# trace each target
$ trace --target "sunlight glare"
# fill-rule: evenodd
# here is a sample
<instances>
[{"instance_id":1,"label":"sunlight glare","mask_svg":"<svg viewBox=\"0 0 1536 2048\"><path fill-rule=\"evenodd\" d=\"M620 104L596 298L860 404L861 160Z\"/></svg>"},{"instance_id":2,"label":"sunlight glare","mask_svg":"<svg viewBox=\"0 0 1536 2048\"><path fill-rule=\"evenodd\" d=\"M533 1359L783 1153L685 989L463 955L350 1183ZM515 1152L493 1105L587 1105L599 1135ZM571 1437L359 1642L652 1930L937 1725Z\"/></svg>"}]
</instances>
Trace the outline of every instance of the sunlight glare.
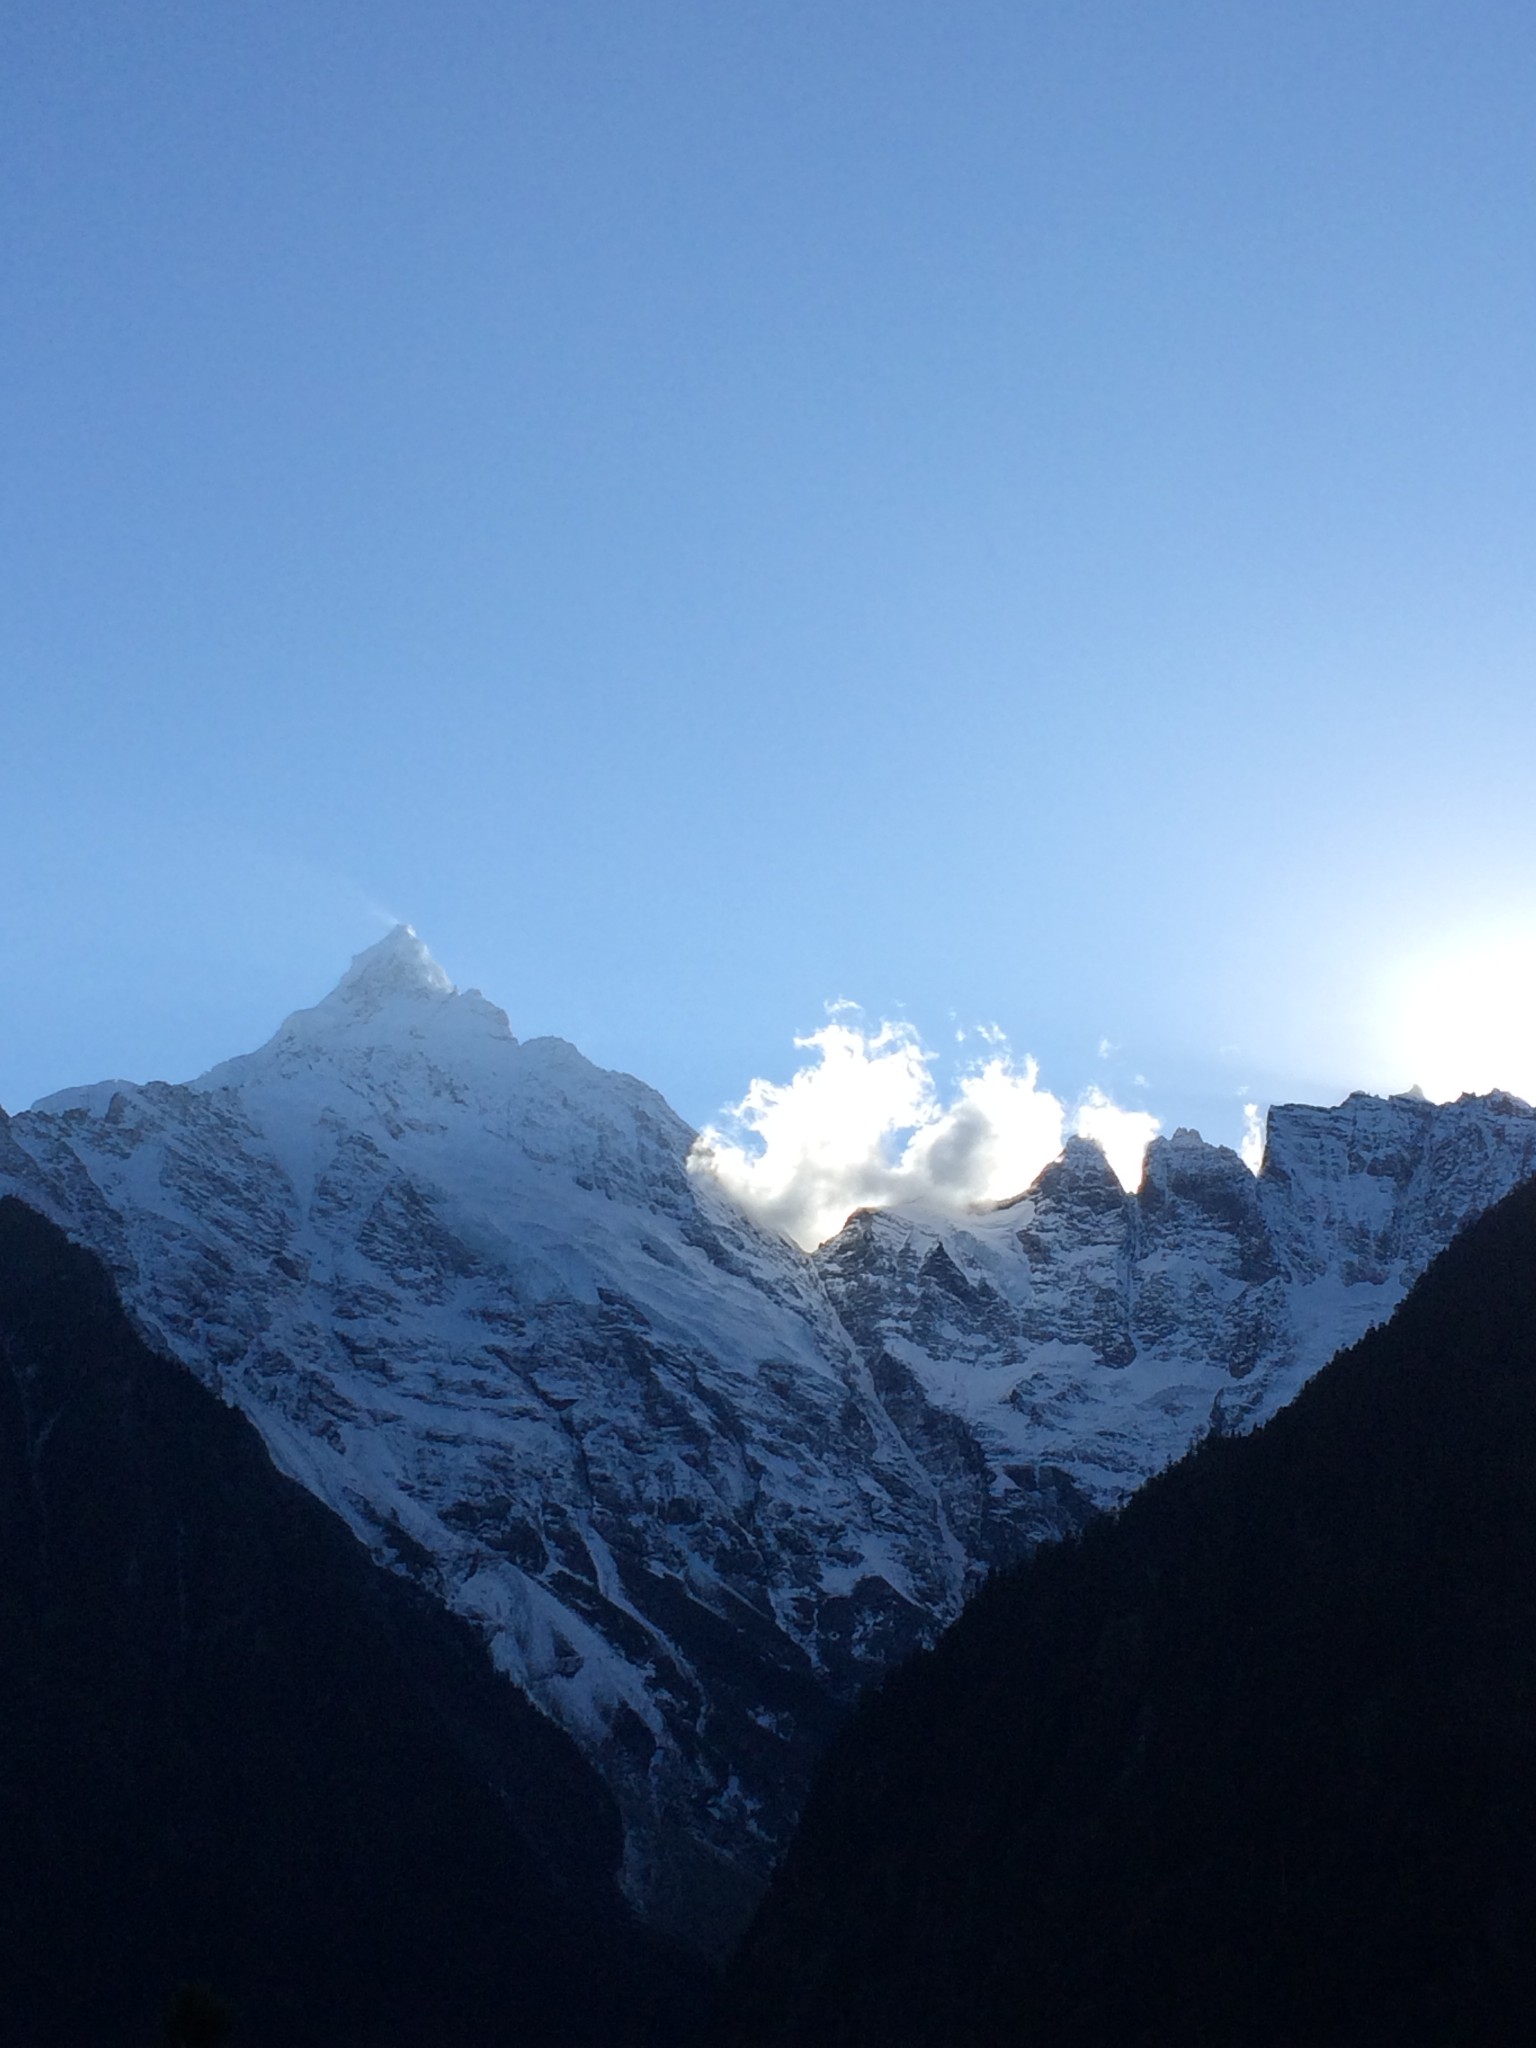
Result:
<instances>
[{"instance_id":1,"label":"sunlight glare","mask_svg":"<svg viewBox=\"0 0 1536 2048\"><path fill-rule=\"evenodd\" d=\"M1391 978L1384 1022L1384 1037L1395 1088L1419 1085L1432 1100L1446 1101L1466 1092L1482 1094L1500 1088L1530 1100L1536 1099L1536 929L1526 927L1463 939L1416 956Z\"/></svg>"}]
</instances>

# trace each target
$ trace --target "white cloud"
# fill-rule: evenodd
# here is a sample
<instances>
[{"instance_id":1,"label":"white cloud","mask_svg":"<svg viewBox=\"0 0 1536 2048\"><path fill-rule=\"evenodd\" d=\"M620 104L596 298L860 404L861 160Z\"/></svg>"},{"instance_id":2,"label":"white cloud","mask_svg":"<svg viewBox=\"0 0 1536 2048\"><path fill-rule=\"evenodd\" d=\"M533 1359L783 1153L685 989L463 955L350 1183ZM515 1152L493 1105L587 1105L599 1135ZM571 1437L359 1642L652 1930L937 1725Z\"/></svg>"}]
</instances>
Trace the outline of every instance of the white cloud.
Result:
<instances>
[{"instance_id":1,"label":"white cloud","mask_svg":"<svg viewBox=\"0 0 1536 2048\"><path fill-rule=\"evenodd\" d=\"M872 1034L841 1020L846 1011L839 1005L825 1027L794 1043L815 1056L784 1085L757 1078L720 1125L702 1130L689 1163L694 1171L709 1171L752 1216L809 1247L834 1232L854 1207L892 1202L901 1175L891 1156L892 1139L934 1121L938 1113L926 1055L910 1026L886 1023Z\"/></svg>"},{"instance_id":2,"label":"white cloud","mask_svg":"<svg viewBox=\"0 0 1536 2048\"><path fill-rule=\"evenodd\" d=\"M1244 1103L1244 1133L1239 1150L1243 1161L1256 1176L1259 1172L1263 1161L1266 1132L1266 1118L1257 1103L1250 1101Z\"/></svg>"},{"instance_id":3,"label":"white cloud","mask_svg":"<svg viewBox=\"0 0 1536 2048\"><path fill-rule=\"evenodd\" d=\"M1124 1188L1131 1192L1140 1185L1146 1148L1161 1128L1160 1120L1149 1112L1120 1108L1096 1086L1088 1087L1077 1109L1073 1131L1097 1141Z\"/></svg>"},{"instance_id":4,"label":"white cloud","mask_svg":"<svg viewBox=\"0 0 1536 2048\"><path fill-rule=\"evenodd\" d=\"M1061 1102L1038 1086L1037 1063L1027 1058L1020 1067L1003 1051L960 1078L958 1100L913 1134L902 1156L901 1169L928 1199L958 1206L985 1200L1000 1200L1022 1191L1061 1149L1064 1119Z\"/></svg>"},{"instance_id":5,"label":"white cloud","mask_svg":"<svg viewBox=\"0 0 1536 2048\"><path fill-rule=\"evenodd\" d=\"M829 1023L795 1044L813 1056L785 1083L755 1079L742 1100L701 1133L690 1161L691 1171L710 1174L753 1218L810 1248L836 1232L855 1208L919 1204L955 1210L1020 1194L1059 1152L1068 1120L1063 1101L1040 1086L1035 1061L1015 1059L995 1025L979 1032L991 1049L987 1058L960 1075L951 1101L941 1101L931 1072L934 1059L908 1024L886 1022L870 1031L850 1019L851 1005L829 1006ZM1138 1182L1144 1145L1160 1126L1148 1113L1122 1110L1094 1088L1077 1109L1074 1128L1099 1140L1124 1184Z\"/></svg>"}]
</instances>

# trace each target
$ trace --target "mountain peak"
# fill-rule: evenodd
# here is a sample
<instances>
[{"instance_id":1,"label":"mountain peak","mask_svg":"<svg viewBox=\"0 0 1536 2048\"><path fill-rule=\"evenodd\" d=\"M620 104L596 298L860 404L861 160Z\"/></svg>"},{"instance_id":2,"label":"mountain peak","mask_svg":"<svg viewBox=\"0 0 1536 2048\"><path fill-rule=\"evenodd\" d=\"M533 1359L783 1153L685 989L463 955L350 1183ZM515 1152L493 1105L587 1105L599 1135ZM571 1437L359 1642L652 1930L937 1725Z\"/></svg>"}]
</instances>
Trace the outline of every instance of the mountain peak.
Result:
<instances>
[{"instance_id":1,"label":"mountain peak","mask_svg":"<svg viewBox=\"0 0 1536 2048\"><path fill-rule=\"evenodd\" d=\"M332 995L351 1006L375 1007L392 996L450 996L456 993L455 985L409 924L400 923L372 946L357 954Z\"/></svg>"},{"instance_id":2,"label":"mountain peak","mask_svg":"<svg viewBox=\"0 0 1536 2048\"><path fill-rule=\"evenodd\" d=\"M295 1061L305 1065L318 1056L368 1062L377 1054L398 1055L432 1042L435 1057L465 1075L487 1058L486 1045L515 1045L506 1014L475 990L460 991L409 925L401 923L355 957L344 976L317 1005L291 1013L263 1048L212 1067L195 1083L199 1089L240 1086L257 1074L289 1075Z\"/></svg>"}]
</instances>

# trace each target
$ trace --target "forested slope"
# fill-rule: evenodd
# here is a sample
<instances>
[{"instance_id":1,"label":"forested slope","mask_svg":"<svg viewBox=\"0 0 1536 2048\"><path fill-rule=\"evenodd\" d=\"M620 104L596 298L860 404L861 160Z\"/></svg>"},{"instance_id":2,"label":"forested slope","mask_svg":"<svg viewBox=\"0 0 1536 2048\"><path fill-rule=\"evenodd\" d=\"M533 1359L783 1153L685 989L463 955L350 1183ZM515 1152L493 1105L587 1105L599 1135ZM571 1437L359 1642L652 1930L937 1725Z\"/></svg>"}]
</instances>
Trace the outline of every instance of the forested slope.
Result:
<instances>
[{"instance_id":1,"label":"forested slope","mask_svg":"<svg viewBox=\"0 0 1536 2048\"><path fill-rule=\"evenodd\" d=\"M473 1632L403 1580L378 1568L334 1516L275 1469L251 1424L134 1336L99 1263L16 1200L0 1204L0 2003L5 2038L37 2048L150 2043L177 1982L204 1978L241 2014L238 2048L438 2048L441 2042L671 2043L681 2037L697 1978L633 1922L616 1891L621 1827L610 1797L574 1745L495 1674Z\"/></svg>"}]
</instances>

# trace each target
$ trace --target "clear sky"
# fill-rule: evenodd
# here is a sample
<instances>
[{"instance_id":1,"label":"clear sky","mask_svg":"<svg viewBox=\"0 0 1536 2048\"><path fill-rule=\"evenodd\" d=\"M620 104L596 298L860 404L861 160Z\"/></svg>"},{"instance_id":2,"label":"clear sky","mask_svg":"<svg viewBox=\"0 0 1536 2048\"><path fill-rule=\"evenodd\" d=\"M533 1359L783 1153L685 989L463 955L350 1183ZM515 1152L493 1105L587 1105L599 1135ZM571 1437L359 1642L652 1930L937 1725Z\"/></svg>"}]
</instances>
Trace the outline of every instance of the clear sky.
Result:
<instances>
[{"instance_id":1,"label":"clear sky","mask_svg":"<svg viewBox=\"0 0 1536 2048\"><path fill-rule=\"evenodd\" d=\"M1350 1087L1536 1085L1536 19L1527 0L1061 0L218 0L15 0L0 20L0 644L5 770L0 822L0 1103L104 1076L184 1078L262 1039L398 918L413 922L454 977L503 1003L519 1036L552 1031L654 1083L696 1124L762 1077L787 1082L835 997L920 1033L945 1090L991 1024L1067 1103L1095 1084L1124 1106L1236 1143L1244 1100L1335 1099Z\"/></svg>"}]
</instances>

